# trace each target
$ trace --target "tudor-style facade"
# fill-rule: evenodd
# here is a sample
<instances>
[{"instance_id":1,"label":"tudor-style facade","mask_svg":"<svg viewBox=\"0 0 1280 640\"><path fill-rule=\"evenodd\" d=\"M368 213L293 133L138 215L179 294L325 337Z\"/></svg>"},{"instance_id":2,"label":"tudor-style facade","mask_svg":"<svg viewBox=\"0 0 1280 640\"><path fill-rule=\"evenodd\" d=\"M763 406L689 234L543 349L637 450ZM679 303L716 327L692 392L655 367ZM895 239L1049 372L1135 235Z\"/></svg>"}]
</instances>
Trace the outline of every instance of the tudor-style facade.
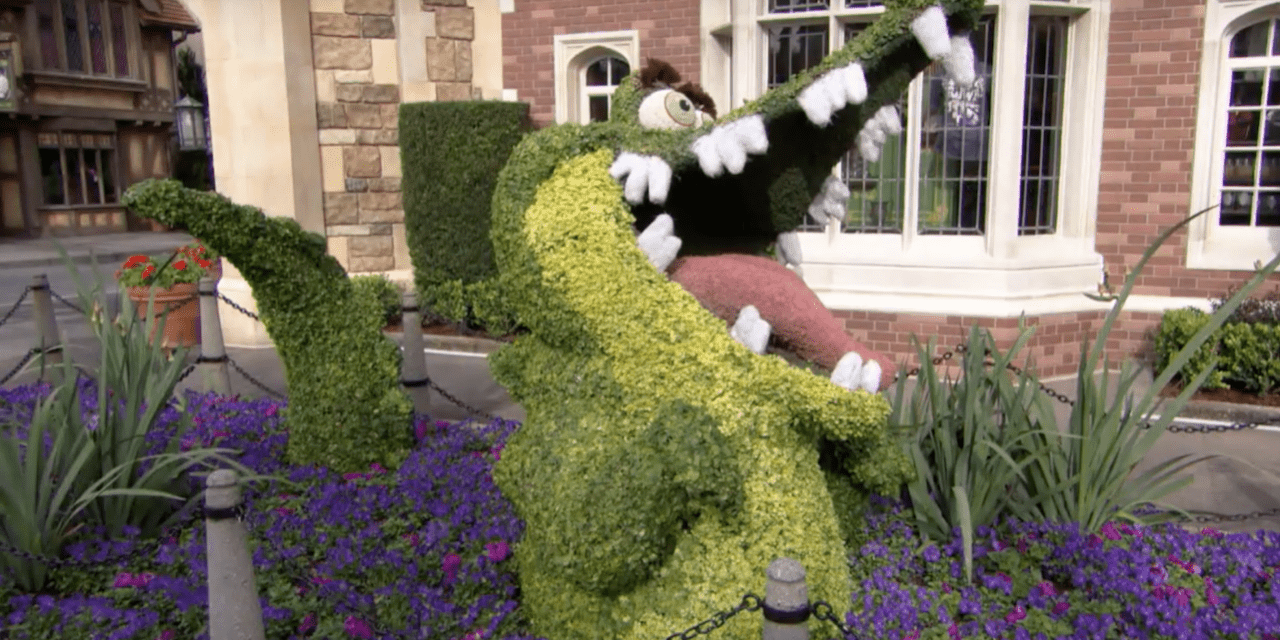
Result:
<instances>
[{"instance_id":1,"label":"tudor-style facade","mask_svg":"<svg viewBox=\"0 0 1280 640\"><path fill-rule=\"evenodd\" d=\"M905 133L888 143L882 159L869 167L853 156L838 170L852 191L847 221L837 227L808 226L802 233L805 280L872 348L910 358L909 335L933 336L950 346L972 322L993 328L998 338L1011 339L1021 314L1039 328L1029 347L1046 376L1074 371L1080 341L1097 329L1107 306L1082 295L1098 290L1103 274L1117 284L1164 227L1217 202L1224 204L1172 239L1149 264L1112 339L1114 356L1139 354L1163 310L1190 305L1201 307L1245 278L1255 262L1280 252L1280 133L1272 140L1270 123L1280 117L1280 3L1273 0L987 0L984 21L972 36L986 90L970 123L946 123L944 97L929 75L915 81L903 101ZM822 58L882 12L882 0L661 0L645 3L607 3L594 0L512 0L503 7L504 81L509 98L530 102L538 122L588 121L603 115L608 105L596 96L611 79L601 68L640 65L649 57L668 59L688 78L701 83L721 106L736 107ZM950 145L948 137L974 142Z\"/></svg>"},{"instance_id":2,"label":"tudor-style facade","mask_svg":"<svg viewBox=\"0 0 1280 640\"><path fill-rule=\"evenodd\" d=\"M146 178L170 176L173 105L177 97L173 50L176 32L197 32L197 23L178 0L0 0L0 63L8 93L0 96L0 228L5 235L70 235L120 231L141 226L119 204L120 196L129 185Z\"/></svg>"}]
</instances>

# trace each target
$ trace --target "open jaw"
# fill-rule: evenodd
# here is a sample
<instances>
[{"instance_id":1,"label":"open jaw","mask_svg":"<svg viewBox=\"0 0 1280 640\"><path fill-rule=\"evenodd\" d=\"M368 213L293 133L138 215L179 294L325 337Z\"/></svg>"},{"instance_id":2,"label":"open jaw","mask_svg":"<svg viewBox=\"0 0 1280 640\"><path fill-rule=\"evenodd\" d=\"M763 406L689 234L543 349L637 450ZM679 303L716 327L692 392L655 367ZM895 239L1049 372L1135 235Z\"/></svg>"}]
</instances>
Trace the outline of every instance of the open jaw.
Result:
<instances>
[{"instance_id":1,"label":"open jaw","mask_svg":"<svg viewBox=\"0 0 1280 640\"><path fill-rule=\"evenodd\" d=\"M703 253L734 252L753 254L774 244L781 262L797 270L802 260L797 230L806 216L823 225L841 222L846 214L849 190L832 172L849 148L856 148L866 162L877 162L887 138L902 133L902 116L896 104L912 79L936 61L956 84L968 86L976 80L974 52L968 36L982 3L971 0L951 0L925 7L908 22L879 21L816 66L711 124L687 131L672 151L647 154L623 148L610 170L612 177L622 183L624 196L636 219L639 246L658 271L666 271L683 248ZM880 364L849 352L835 365L831 380L842 387L875 390L881 382ZM753 306L741 308L730 334L757 354L762 352L771 326Z\"/></svg>"}]
</instances>

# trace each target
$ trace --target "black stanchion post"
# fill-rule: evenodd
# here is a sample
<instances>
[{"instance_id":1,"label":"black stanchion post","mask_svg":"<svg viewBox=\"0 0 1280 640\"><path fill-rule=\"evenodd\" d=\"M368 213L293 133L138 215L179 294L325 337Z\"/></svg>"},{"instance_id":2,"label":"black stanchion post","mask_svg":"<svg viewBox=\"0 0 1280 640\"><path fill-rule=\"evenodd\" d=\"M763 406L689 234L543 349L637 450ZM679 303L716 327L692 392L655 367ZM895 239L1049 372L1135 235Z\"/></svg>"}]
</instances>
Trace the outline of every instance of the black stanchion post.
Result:
<instances>
[{"instance_id":1,"label":"black stanchion post","mask_svg":"<svg viewBox=\"0 0 1280 640\"><path fill-rule=\"evenodd\" d=\"M810 616L810 607L805 579L805 570L799 561L788 558L778 558L767 567L764 605L763 640L808 640L809 634L807 622Z\"/></svg>"},{"instance_id":2,"label":"black stanchion post","mask_svg":"<svg viewBox=\"0 0 1280 640\"><path fill-rule=\"evenodd\" d=\"M428 376L421 321L415 292L409 291L403 294L402 305L403 348L402 375L401 379L413 403L415 413L428 415L430 407L430 390L427 384Z\"/></svg>"},{"instance_id":3,"label":"black stanchion post","mask_svg":"<svg viewBox=\"0 0 1280 640\"><path fill-rule=\"evenodd\" d=\"M260 603L258 598L246 530L238 515L243 507L243 499L238 482L238 474L232 470L220 469L210 474L206 480L205 513L207 545L209 615L209 640L264 640L265 634Z\"/></svg>"}]
</instances>

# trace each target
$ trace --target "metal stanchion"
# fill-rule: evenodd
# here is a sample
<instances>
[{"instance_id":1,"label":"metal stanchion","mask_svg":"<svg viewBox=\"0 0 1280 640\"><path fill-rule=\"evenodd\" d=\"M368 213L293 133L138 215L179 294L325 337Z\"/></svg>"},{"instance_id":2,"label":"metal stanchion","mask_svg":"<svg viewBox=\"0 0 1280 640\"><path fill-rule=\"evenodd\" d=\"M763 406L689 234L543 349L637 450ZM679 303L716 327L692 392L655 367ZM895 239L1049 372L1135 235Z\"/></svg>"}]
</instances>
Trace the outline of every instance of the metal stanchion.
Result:
<instances>
[{"instance_id":1,"label":"metal stanchion","mask_svg":"<svg viewBox=\"0 0 1280 640\"><path fill-rule=\"evenodd\" d=\"M205 502L205 518L206 522L210 640L264 640L265 636L261 608L256 588L251 557L248 549L247 534L240 515L243 506L237 473L231 470L221 469L210 474L206 481Z\"/></svg>"},{"instance_id":2,"label":"metal stanchion","mask_svg":"<svg viewBox=\"0 0 1280 640\"><path fill-rule=\"evenodd\" d=\"M403 348L402 374L401 381L413 402L415 414L428 414L430 406L430 392L420 315L417 304L416 295L412 290L403 294L402 307Z\"/></svg>"},{"instance_id":3,"label":"metal stanchion","mask_svg":"<svg viewBox=\"0 0 1280 640\"><path fill-rule=\"evenodd\" d=\"M763 640L808 640L809 634L807 622L811 613L805 579L805 571L801 563L789 558L778 558L773 561L766 570L766 581L764 607Z\"/></svg>"},{"instance_id":4,"label":"metal stanchion","mask_svg":"<svg viewBox=\"0 0 1280 640\"><path fill-rule=\"evenodd\" d=\"M198 288L200 300L201 346L196 365L200 369L205 391L225 395L230 394L230 381L227 361L228 357L225 350L216 294L216 281L208 276L199 281Z\"/></svg>"},{"instance_id":5,"label":"metal stanchion","mask_svg":"<svg viewBox=\"0 0 1280 640\"><path fill-rule=\"evenodd\" d=\"M57 375L58 368L48 366L62 364L64 357L63 348L53 309L51 292L46 274L40 274L33 277L31 289L33 295L34 313L37 329L37 335L35 347L40 351L42 378L46 369L52 372L51 377Z\"/></svg>"}]
</instances>

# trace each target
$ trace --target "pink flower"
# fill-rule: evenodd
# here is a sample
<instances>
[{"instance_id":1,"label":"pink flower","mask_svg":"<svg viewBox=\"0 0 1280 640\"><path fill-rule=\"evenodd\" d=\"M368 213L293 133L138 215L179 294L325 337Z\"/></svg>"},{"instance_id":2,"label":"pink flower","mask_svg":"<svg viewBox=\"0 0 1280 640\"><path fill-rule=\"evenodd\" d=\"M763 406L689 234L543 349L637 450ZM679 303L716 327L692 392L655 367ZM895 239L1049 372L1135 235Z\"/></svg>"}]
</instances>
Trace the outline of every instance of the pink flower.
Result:
<instances>
[{"instance_id":1,"label":"pink flower","mask_svg":"<svg viewBox=\"0 0 1280 640\"><path fill-rule=\"evenodd\" d=\"M486 552L489 559L494 562L500 562L508 557L509 553L509 548L506 542L502 541L486 543Z\"/></svg>"},{"instance_id":2,"label":"pink flower","mask_svg":"<svg viewBox=\"0 0 1280 640\"><path fill-rule=\"evenodd\" d=\"M1181 607L1186 607L1189 603L1189 598L1190 590L1183 588L1177 590L1176 596L1176 600Z\"/></svg>"},{"instance_id":3,"label":"pink flower","mask_svg":"<svg viewBox=\"0 0 1280 640\"><path fill-rule=\"evenodd\" d=\"M1122 538L1121 534L1111 522L1108 522L1102 525L1101 530L1102 534L1109 540L1117 541Z\"/></svg>"},{"instance_id":4,"label":"pink flower","mask_svg":"<svg viewBox=\"0 0 1280 640\"><path fill-rule=\"evenodd\" d=\"M117 574L113 582L113 588L145 587L154 577L154 574L148 573L132 574L125 572Z\"/></svg>"},{"instance_id":5,"label":"pink flower","mask_svg":"<svg viewBox=\"0 0 1280 640\"><path fill-rule=\"evenodd\" d=\"M1063 601L1065 602L1059 602L1054 605L1052 612L1055 615L1060 615L1066 613L1070 608L1070 603Z\"/></svg>"},{"instance_id":6,"label":"pink flower","mask_svg":"<svg viewBox=\"0 0 1280 640\"><path fill-rule=\"evenodd\" d=\"M342 475L344 480L349 481L359 479L363 479L367 477L366 474L359 473L355 472L349 472Z\"/></svg>"},{"instance_id":7,"label":"pink flower","mask_svg":"<svg viewBox=\"0 0 1280 640\"><path fill-rule=\"evenodd\" d=\"M378 474L385 473L387 470L379 464L375 462L376 463L371 463L371 467L372 473L369 475L374 475Z\"/></svg>"},{"instance_id":8,"label":"pink flower","mask_svg":"<svg viewBox=\"0 0 1280 640\"><path fill-rule=\"evenodd\" d=\"M158 636L157 636L156 640L174 640L176 637L176 632L172 629L166 629Z\"/></svg>"},{"instance_id":9,"label":"pink flower","mask_svg":"<svg viewBox=\"0 0 1280 640\"><path fill-rule=\"evenodd\" d=\"M272 510L277 514L280 515L291 515L294 510L288 507L277 507Z\"/></svg>"},{"instance_id":10,"label":"pink flower","mask_svg":"<svg viewBox=\"0 0 1280 640\"><path fill-rule=\"evenodd\" d=\"M1026 554L1028 546L1026 540L1020 536L1015 543L1020 554Z\"/></svg>"},{"instance_id":11,"label":"pink flower","mask_svg":"<svg viewBox=\"0 0 1280 640\"><path fill-rule=\"evenodd\" d=\"M427 427L425 423L419 422L415 427L415 439L421 440L425 438L427 431Z\"/></svg>"},{"instance_id":12,"label":"pink flower","mask_svg":"<svg viewBox=\"0 0 1280 640\"><path fill-rule=\"evenodd\" d=\"M1221 538L1223 536L1222 532L1210 527L1207 527L1202 529L1200 533L1204 535L1217 538Z\"/></svg>"},{"instance_id":13,"label":"pink flower","mask_svg":"<svg viewBox=\"0 0 1280 640\"><path fill-rule=\"evenodd\" d=\"M298 634L305 634L316 628L317 625L315 613L309 613L300 624L298 630Z\"/></svg>"},{"instance_id":14,"label":"pink flower","mask_svg":"<svg viewBox=\"0 0 1280 640\"><path fill-rule=\"evenodd\" d=\"M1206 586L1206 598L1209 605L1214 606L1218 605L1221 600L1213 586L1210 584Z\"/></svg>"},{"instance_id":15,"label":"pink flower","mask_svg":"<svg viewBox=\"0 0 1280 640\"><path fill-rule=\"evenodd\" d=\"M448 581L455 580L457 572L461 565L461 558L455 554L447 554L443 559L442 564L442 568L446 575Z\"/></svg>"},{"instance_id":16,"label":"pink flower","mask_svg":"<svg viewBox=\"0 0 1280 640\"><path fill-rule=\"evenodd\" d=\"M1037 585L1044 597L1052 597L1058 594L1052 582L1044 581Z\"/></svg>"},{"instance_id":17,"label":"pink flower","mask_svg":"<svg viewBox=\"0 0 1280 640\"><path fill-rule=\"evenodd\" d=\"M919 629L913 629L910 634L909 634L902 640L919 640Z\"/></svg>"},{"instance_id":18,"label":"pink flower","mask_svg":"<svg viewBox=\"0 0 1280 640\"><path fill-rule=\"evenodd\" d=\"M996 538L993 542L993 549L996 551L1000 551L1008 547L1007 545L1000 540Z\"/></svg>"},{"instance_id":19,"label":"pink flower","mask_svg":"<svg viewBox=\"0 0 1280 640\"><path fill-rule=\"evenodd\" d=\"M271 404L264 412L266 416L274 416L277 414L279 407L275 404Z\"/></svg>"},{"instance_id":20,"label":"pink flower","mask_svg":"<svg viewBox=\"0 0 1280 640\"><path fill-rule=\"evenodd\" d=\"M405 535L401 536L408 539L411 546L416 546L419 540L419 536L417 532L413 532Z\"/></svg>"},{"instance_id":21,"label":"pink flower","mask_svg":"<svg viewBox=\"0 0 1280 640\"><path fill-rule=\"evenodd\" d=\"M446 428L451 424L447 421L442 420L438 420L434 423L436 427L442 429Z\"/></svg>"},{"instance_id":22,"label":"pink flower","mask_svg":"<svg viewBox=\"0 0 1280 640\"><path fill-rule=\"evenodd\" d=\"M957 623L952 622L948 629L948 633L950 638L954 640L958 639L960 636L958 629Z\"/></svg>"},{"instance_id":23,"label":"pink flower","mask_svg":"<svg viewBox=\"0 0 1280 640\"><path fill-rule=\"evenodd\" d=\"M494 459L496 461L500 460L501 447L494 447L490 452Z\"/></svg>"},{"instance_id":24,"label":"pink flower","mask_svg":"<svg viewBox=\"0 0 1280 640\"><path fill-rule=\"evenodd\" d=\"M366 639L371 639L373 636L373 629L365 622L352 616L348 616L345 621L344 626L345 631L350 635L357 638Z\"/></svg>"},{"instance_id":25,"label":"pink flower","mask_svg":"<svg viewBox=\"0 0 1280 640\"><path fill-rule=\"evenodd\" d=\"M1101 546L1103 543L1103 539L1096 534L1091 534L1089 539L1089 543L1091 547Z\"/></svg>"},{"instance_id":26,"label":"pink flower","mask_svg":"<svg viewBox=\"0 0 1280 640\"><path fill-rule=\"evenodd\" d=\"M1014 607L1005 617L1005 621L1010 624L1014 624L1026 618L1027 616L1026 612L1023 607L1019 605Z\"/></svg>"},{"instance_id":27,"label":"pink flower","mask_svg":"<svg viewBox=\"0 0 1280 640\"><path fill-rule=\"evenodd\" d=\"M942 588L943 592L948 594L952 592L952 588L950 584L948 583L943 583Z\"/></svg>"}]
</instances>

